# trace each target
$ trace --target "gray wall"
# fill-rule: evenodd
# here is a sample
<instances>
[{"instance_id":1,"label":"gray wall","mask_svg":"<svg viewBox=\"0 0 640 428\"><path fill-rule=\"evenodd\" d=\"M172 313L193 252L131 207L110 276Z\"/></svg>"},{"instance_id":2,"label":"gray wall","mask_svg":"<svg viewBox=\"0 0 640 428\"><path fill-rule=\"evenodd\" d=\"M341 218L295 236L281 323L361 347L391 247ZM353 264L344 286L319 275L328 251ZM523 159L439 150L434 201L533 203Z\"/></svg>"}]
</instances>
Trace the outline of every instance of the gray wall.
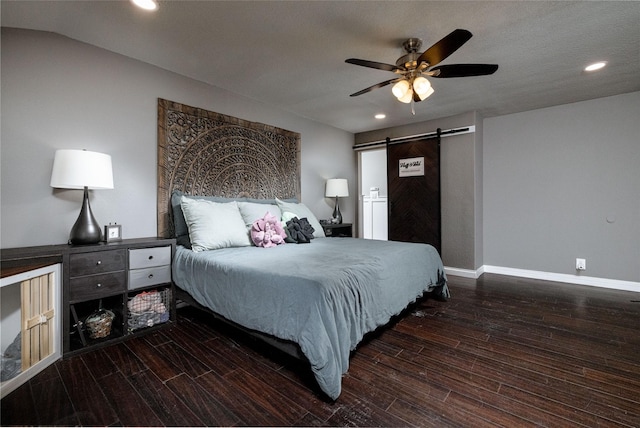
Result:
<instances>
[{"instance_id":1,"label":"gray wall","mask_svg":"<svg viewBox=\"0 0 640 428\"><path fill-rule=\"evenodd\" d=\"M443 138L441 145L441 187L442 219L442 258L445 266L463 269L477 269L482 262L481 244L477 245L479 231L476 221L477 212L482 210L482 200L477 188L481 187L482 177L477 172L481 163L481 135L477 133L457 135ZM478 119L475 113L471 112L456 116L399 127L390 128L356 134L355 138L356 144L383 140L387 137L394 138L432 132L439 128L443 130L475 125Z\"/></svg>"},{"instance_id":2,"label":"gray wall","mask_svg":"<svg viewBox=\"0 0 640 428\"><path fill-rule=\"evenodd\" d=\"M82 192L50 189L49 183L54 153L59 148L82 148L111 154L113 163L115 190L91 191L91 206L100 224L112 222L123 224L124 238L156 236L156 154L157 98L162 98L302 133L302 199L319 218L329 218L334 202L324 198L324 183L326 178L341 177L349 179L351 197L341 200L341 210L346 222L355 220L357 198L356 179L356 157L352 150L353 134L323 125L136 60L50 33L2 28L1 101L1 244L3 248L22 246L64 243L79 212Z\"/></svg>"},{"instance_id":3,"label":"gray wall","mask_svg":"<svg viewBox=\"0 0 640 428\"><path fill-rule=\"evenodd\" d=\"M567 274L575 274L575 258L587 258L586 276L640 282L640 134L637 127L640 116L640 92L627 94L487 119L484 123L484 264L488 265Z\"/></svg>"}]
</instances>

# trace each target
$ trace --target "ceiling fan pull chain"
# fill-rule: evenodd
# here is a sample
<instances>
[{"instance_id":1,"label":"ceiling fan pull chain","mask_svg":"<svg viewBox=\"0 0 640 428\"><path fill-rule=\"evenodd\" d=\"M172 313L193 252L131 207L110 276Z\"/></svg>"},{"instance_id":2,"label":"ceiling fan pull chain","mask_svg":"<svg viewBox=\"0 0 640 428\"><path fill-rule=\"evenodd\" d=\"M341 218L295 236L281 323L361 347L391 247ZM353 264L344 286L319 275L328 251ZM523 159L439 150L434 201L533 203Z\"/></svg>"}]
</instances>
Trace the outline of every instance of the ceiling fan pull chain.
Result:
<instances>
[{"instance_id":1,"label":"ceiling fan pull chain","mask_svg":"<svg viewBox=\"0 0 640 428\"><path fill-rule=\"evenodd\" d=\"M411 102L411 109L412 115L415 115L415 103L412 97Z\"/></svg>"}]
</instances>

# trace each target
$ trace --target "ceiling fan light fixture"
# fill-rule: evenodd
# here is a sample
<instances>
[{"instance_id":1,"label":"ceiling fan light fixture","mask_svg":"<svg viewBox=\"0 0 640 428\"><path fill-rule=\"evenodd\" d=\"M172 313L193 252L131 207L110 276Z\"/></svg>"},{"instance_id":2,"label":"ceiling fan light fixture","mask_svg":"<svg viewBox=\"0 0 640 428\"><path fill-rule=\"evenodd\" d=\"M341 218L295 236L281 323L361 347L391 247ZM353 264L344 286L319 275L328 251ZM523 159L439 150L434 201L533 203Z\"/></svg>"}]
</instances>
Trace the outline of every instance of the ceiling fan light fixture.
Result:
<instances>
[{"instance_id":1,"label":"ceiling fan light fixture","mask_svg":"<svg viewBox=\"0 0 640 428\"><path fill-rule=\"evenodd\" d=\"M430 96L434 93L434 89L430 86L428 90L423 94L417 92L420 99L422 101L429 97Z\"/></svg>"},{"instance_id":2,"label":"ceiling fan light fixture","mask_svg":"<svg viewBox=\"0 0 640 428\"><path fill-rule=\"evenodd\" d=\"M409 89L404 96L398 98L399 101L405 103L410 103L413 99L413 91L410 89Z\"/></svg>"},{"instance_id":3,"label":"ceiling fan light fixture","mask_svg":"<svg viewBox=\"0 0 640 428\"><path fill-rule=\"evenodd\" d=\"M456 29L420 54L422 41L416 38L410 38L402 44L405 54L396 60L395 65L373 61L351 58L344 61L356 65L395 73L397 77L376 84L350 95L352 97L361 95L382 87L393 84L392 93L400 102L412 104L412 113L414 113L414 103L424 100L435 93L428 78L454 78L472 76L484 76L494 74L499 66L495 64L460 64L438 65L468 41L472 36L470 31L462 29Z\"/></svg>"},{"instance_id":4,"label":"ceiling fan light fixture","mask_svg":"<svg viewBox=\"0 0 640 428\"><path fill-rule=\"evenodd\" d=\"M431 88L431 84L430 84L429 80L422 76L419 76L414 79L413 84L413 90L420 96L426 95Z\"/></svg>"},{"instance_id":5,"label":"ceiling fan light fixture","mask_svg":"<svg viewBox=\"0 0 640 428\"><path fill-rule=\"evenodd\" d=\"M394 96L400 100L401 98L406 97L407 94L411 92L410 83L406 80L401 80L395 84L392 88L392 92Z\"/></svg>"}]
</instances>

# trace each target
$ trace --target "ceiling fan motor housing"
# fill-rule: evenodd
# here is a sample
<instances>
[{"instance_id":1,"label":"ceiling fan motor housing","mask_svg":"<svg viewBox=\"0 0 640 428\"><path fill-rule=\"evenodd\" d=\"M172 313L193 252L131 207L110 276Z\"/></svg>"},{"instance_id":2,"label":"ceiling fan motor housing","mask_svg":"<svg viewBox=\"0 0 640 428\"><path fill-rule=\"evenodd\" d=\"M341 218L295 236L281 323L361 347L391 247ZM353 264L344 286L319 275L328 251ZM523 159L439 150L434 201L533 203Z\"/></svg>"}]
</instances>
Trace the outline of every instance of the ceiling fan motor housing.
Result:
<instances>
[{"instance_id":1,"label":"ceiling fan motor housing","mask_svg":"<svg viewBox=\"0 0 640 428\"><path fill-rule=\"evenodd\" d=\"M404 42L402 46L407 53L417 52L421 47L422 45L422 40L418 38L410 38Z\"/></svg>"},{"instance_id":2,"label":"ceiling fan motor housing","mask_svg":"<svg viewBox=\"0 0 640 428\"><path fill-rule=\"evenodd\" d=\"M410 38L403 43L403 48L407 53L399 58L396 62L396 66L405 68L410 69L417 67L417 63L415 61L420 57L420 52L418 52L422 45L422 41L417 38Z\"/></svg>"}]
</instances>

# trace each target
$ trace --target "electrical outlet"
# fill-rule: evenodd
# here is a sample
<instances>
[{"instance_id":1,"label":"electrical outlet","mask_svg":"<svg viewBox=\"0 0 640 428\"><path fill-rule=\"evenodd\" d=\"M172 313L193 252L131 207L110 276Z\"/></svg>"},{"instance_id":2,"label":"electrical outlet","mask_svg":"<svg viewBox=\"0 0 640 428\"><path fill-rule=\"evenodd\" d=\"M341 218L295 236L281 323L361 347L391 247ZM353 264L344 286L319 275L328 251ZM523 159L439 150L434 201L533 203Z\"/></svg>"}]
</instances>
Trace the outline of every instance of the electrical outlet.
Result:
<instances>
[{"instance_id":1,"label":"electrical outlet","mask_svg":"<svg viewBox=\"0 0 640 428\"><path fill-rule=\"evenodd\" d=\"M578 258L576 260L576 270L582 271L586 270L586 259Z\"/></svg>"}]
</instances>

